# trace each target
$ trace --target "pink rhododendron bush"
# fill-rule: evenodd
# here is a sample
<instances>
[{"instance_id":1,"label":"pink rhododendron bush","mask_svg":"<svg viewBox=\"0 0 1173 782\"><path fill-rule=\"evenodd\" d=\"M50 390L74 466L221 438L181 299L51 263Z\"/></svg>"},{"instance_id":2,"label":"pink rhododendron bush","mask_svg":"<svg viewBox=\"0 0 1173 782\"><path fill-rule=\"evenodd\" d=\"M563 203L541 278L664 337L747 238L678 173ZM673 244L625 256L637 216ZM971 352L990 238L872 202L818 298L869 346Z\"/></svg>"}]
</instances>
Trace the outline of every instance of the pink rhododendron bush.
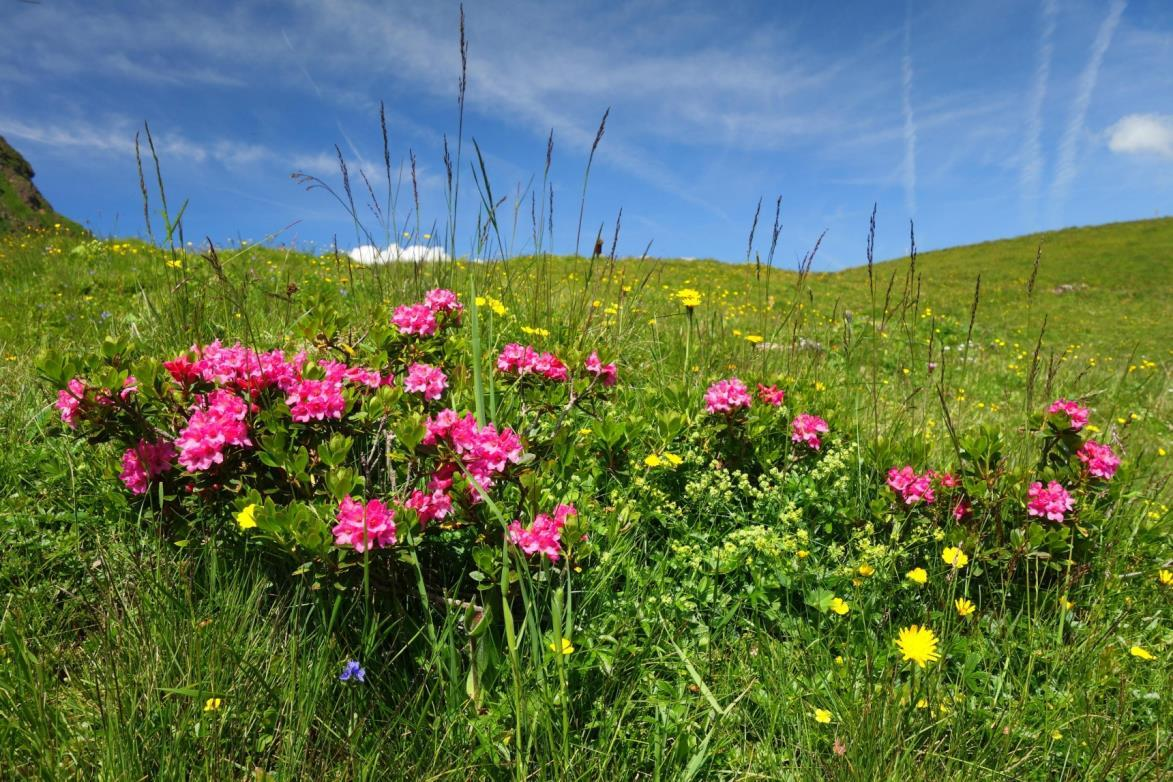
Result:
<instances>
[{"instance_id":1,"label":"pink rhododendron bush","mask_svg":"<svg viewBox=\"0 0 1173 782\"><path fill-rule=\"evenodd\" d=\"M585 516L573 503L578 497L555 495L534 453L549 454L553 441L601 414L614 392L619 370L593 350L571 361L518 344L506 345L494 362L490 414L476 412L472 359L450 336L462 327L463 305L453 292L436 288L421 302L396 307L387 324L373 327L358 346L342 348L262 348L212 341L166 357L139 356L126 341L108 340L101 355L82 360L48 360L41 369L58 387L55 404L65 429L95 445L108 445L118 465L111 467L131 498L156 508L161 525L178 532L210 521L209 531L262 542L325 571L339 572L378 557L392 568L402 552L429 544L465 553L478 546L492 558L505 545L536 567L585 555L589 542Z\"/></svg>"}]
</instances>

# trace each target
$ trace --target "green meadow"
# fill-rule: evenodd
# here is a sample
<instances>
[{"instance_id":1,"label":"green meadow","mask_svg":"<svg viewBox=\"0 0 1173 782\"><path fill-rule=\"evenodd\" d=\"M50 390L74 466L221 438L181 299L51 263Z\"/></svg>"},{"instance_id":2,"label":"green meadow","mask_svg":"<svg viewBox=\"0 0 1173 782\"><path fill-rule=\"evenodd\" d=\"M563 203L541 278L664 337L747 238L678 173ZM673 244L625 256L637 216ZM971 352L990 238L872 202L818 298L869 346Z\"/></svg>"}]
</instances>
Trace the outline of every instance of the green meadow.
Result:
<instances>
[{"instance_id":1,"label":"green meadow","mask_svg":"<svg viewBox=\"0 0 1173 782\"><path fill-rule=\"evenodd\" d=\"M527 255L482 264L459 260L362 266L343 256L250 245L222 248L90 237L52 224L0 237L0 714L0 777L7 779L457 780L924 779L1161 779L1170 772L1173 551L1169 538L1173 265L1173 218L1073 229L867 262L867 225L861 226L859 266L833 274L760 263ZM380 368L422 351L449 376L442 401L426 403L396 389L349 402L345 420L292 425L281 398L271 404L310 464L271 466L203 482L187 497L175 482L136 496L118 479L124 444L86 428L68 429L54 404L66 378L136 377L168 401L177 393L159 362L213 341ZM497 479L489 502L465 503L425 528L400 509L398 542L360 554L332 544L335 508L321 487L346 475L397 508L414 485L421 421L444 406L518 432L527 454ZM591 351L619 368L614 388L527 384L496 370L496 356L512 342L560 355L575 374ZM453 289L465 306L461 322L422 347L389 327L394 310L437 287ZM578 510L559 559L523 553L506 531L565 501ZM734 377L786 391L782 405L709 413L704 396L712 383ZM1028 513L1027 486L1059 481L1075 500L1061 522ZM934 471L935 502L906 502L887 485L888 471ZM1077 450L1088 438L1110 447L1121 463L1110 480L1090 476ZM362 408L356 427L382 426L368 439L346 455L328 440ZM828 423L816 449L790 436L800 413ZM1090 411L1082 429L1048 409L1063 398ZM932 631L932 650L896 644L911 626ZM350 659L366 670L363 682L338 678ZM258 435L239 458L279 447ZM302 509L294 529L282 503Z\"/></svg>"}]
</instances>

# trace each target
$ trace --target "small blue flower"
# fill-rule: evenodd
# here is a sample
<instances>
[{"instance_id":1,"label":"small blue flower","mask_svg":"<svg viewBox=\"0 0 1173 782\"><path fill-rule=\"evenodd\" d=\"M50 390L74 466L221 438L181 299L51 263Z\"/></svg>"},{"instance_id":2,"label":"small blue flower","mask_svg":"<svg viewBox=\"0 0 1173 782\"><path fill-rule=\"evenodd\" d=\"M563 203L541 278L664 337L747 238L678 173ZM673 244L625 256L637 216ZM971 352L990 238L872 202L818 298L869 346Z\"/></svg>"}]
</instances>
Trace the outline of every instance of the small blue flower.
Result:
<instances>
[{"instance_id":1,"label":"small blue flower","mask_svg":"<svg viewBox=\"0 0 1173 782\"><path fill-rule=\"evenodd\" d=\"M342 672L338 679L343 682L354 680L361 683L365 681L365 671L357 660L348 660L345 664Z\"/></svg>"}]
</instances>

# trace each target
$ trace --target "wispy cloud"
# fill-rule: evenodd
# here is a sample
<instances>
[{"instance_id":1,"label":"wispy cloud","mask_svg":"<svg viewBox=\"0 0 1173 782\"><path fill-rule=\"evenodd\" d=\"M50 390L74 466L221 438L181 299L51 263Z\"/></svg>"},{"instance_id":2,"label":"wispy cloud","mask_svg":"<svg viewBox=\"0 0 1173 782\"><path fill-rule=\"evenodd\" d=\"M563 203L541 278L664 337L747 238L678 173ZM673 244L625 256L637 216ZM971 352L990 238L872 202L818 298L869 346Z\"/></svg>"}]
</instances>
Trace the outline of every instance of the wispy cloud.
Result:
<instances>
[{"instance_id":1,"label":"wispy cloud","mask_svg":"<svg viewBox=\"0 0 1173 782\"><path fill-rule=\"evenodd\" d=\"M1088 61L1081 75L1067 125L1060 143L1057 164L1050 191L1050 198L1055 220L1060 220L1064 203L1077 172L1079 145L1084 131L1087 114L1103 62L1116 28L1126 7L1126 0L1113 0L1106 16L1100 25L1095 38Z\"/></svg>"},{"instance_id":2,"label":"wispy cloud","mask_svg":"<svg viewBox=\"0 0 1173 782\"><path fill-rule=\"evenodd\" d=\"M1173 160L1173 115L1133 114L1124 117L1108 129L1108 145L1110 150L1119 154L1152 155Z\"/></svg>"},{"instance_id":3,"label":"wispy cloud","mask_svg":"<svg viewBox=\"0 0 1173 782\"><path fill-rule=\"evenodd\" d=\"M913 77L913 70L911 50L911 0L906 5L902 56L901 61L901 102L903 118L904 155L903 168L903 183L906 209L910 218L914 218L916 213L916 188L917 184L916 161L917 129L911 98Z\"/></svg>"},{"instance_id":4,"label":"wispy cloud","mask_svg":"<svg viewBox=\"0 0 1173 782\"><path fill-rule=\"evenodd\" d=\"M1020 173L1020 194L1028 226L1033 229L1037 226L1039 201L1044 161L1041 140L1043 124L1043 112L1053 53L1053 43L1057 13L1057 0L1042 0L1042 21L1031 88L1028 100L1027 125L1022 152L1022 167Z\"/></svg>"}]
</instances>

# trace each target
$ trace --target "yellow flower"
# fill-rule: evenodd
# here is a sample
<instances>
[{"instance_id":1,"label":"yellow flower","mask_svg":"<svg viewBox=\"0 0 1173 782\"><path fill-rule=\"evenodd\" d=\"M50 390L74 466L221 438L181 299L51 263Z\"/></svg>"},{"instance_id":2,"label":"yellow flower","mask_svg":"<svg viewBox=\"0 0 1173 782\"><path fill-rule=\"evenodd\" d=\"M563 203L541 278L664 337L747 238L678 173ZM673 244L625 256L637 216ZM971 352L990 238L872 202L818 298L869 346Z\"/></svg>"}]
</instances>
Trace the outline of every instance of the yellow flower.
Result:
<instances>
[{"instance_id":1,"label":"yellow flower","mask_svg":"<svg viewBox=\"0 0 1173 782\"><path fill-rule=\"evenodd\" d=\"M745 339L752 344L758 344L764 341L763 336L754 334L746 335Z\"/></svg>"},{"instance_id":2,"label":"yellow flower","mask_svg":"<svg viewBox=\"0 0 1173 782\"><path fill-rule=\"evenodd\" d=\"M547 329L536 327L522 326L521 331L527 335L543 337L547 337L551 334Z\"/></svg>"},{"instance_id":3,"label":"yellow flower","mask_svg":"<svg viewBox=\"0 0 1173 782\"><path fill-rule=\"evenodd\" d=\"M220 709L222 702L220 698L211 697L206 700L203 710L205 712L211 712Z\"/></svg>"},{"instance_id":4,"label":"yellow flower","mask_svg":"<svg viewBox=\"0 0 1173 782\"><path fill-rule=\"evenodd\" d=\"M665 452L663 455L663 459L667 461L671 465L674 467L678 466L683 463L683 459L679 456L671 453Z\"/></svg>"},{"instance_id":5,"label":"yellow flower","mask_svg":"<svg viewBox=\"0 0 1173 782\"><path fill-rule=\"evenodd\" d=\"M1063 736L1062 732L1055 728L1050 735L1052 740L1057 741L1062 740Z\"/></svg>"},{"instance_id":6,"label":"yellow flower","mask_svg":"<svg viewBox=\"0 0 1173 782\"><path fill-rule=\"evenodd\" d=\"M840 666L844 665L844 659L841 655L837 655L834 659L835 664Z\"/></svg>"},{"instance_id":7,"label":"yellow flower","mask_svg":"<svg viewBox=\"0 0 1173 782\"><path fill-rule=\"evenodd\" d=\"M660 457L656 454L649 454L644 460L645 465L652 468L658 467L663 463Z\"/></svg>"},{"instance_id":8,"label":"yellow flower","mask_svg":"<svg viewBox=\"0 0 1173 782\"><path fill-rule=\"evenodd\" d=\"M927 699L923 698L918 699L915 705L916 709L925 709L928 707L928 703Z\"/></svg>"},{"instance_id":9,"label":"yellow flower","mask_svg":"<svg viewBox=\"0 0 1173 782\"><path fill-rule=\"evenodd\" d=\"M549 645L551 652L558 653L562 655L568 655L574 652L575 648L571 643L570 639L563 637L560 644L556 642L551 642Z\"/></svg>"},{"instance_id":10,"label":"yellow flower","mask_svg":"<svg viewBox=\"0 0 1173 782\"><path fill-rule=\"evenodd\" d=\"M837 614L842 616L848 613L850 609L849 603L838 597L834 597L830 604L830 609Z\"/></svg>"},{"instance_id":11,"label":"yellow flower","mask_svg":"<svg viewBox=\"0 0 1173 782\"><path fill-rule=\"evenodd\" d=\"M906 573L906 578L918 584L924 585L927 581L927 573L925 569L920 567L917 567Z\"/></svg>"},{"instance_id":12,"label":"yellow flower","mask_svg":"<svg viewBox=\"0 0 1173 782\"><path fill-rule=\"evenodd\" d=\"M969 599L962 597L955 600L955 607L959 615L964 618L973 614L977 608L975 606Z\"/></svg>"},{"instance_id":13,"label":"yellow flower","mask_svg":"<svg viewBox=\"0 0 1173 782\"><path fill-rule=\"evenodd\" d=\"M242 530L256 527L255 515L257 506L256 504L251 504L247 506L236 515L236 520L239 526Z\"/></svg>"},{"instance_id":14,"label":"yellow flower","mask_svg":"<svg viewBox=\"0 0 1173 782\"><path fill-rule=\"evenodd\" d=\"M937 651L938 639L930 628L913 625L901 629L896 644L903 655L903 661L913 661L922 668L926 667L926 663L939 660L940 656Z\"/></svg>"},{"instance_id":15,"label":"yellow flower","mask_svg":"<svg viewBox=\"0 0 1173 782\"><path fill-rule=\"evenodd\" d=\"M691 309L699 306L703 298L700 292L694 289L688 288L678 290L674 295L681 303L685 307Z\"/></svg>"},{"instance_id":16,"label":"yellow flower","mask_svg":"<svg viewBox=\"0 0 1173 782\"><path fill-rule=\"evenodd\" d=\"M1153 660L1156 658L1153 654L1142 648L1134 645L1130 650L1130 654L1135 657L1145 660Z\"/></svg>"},{"instance_id":17,"label":"yellow flower","mask_svg":"<svg viewBox=\"0 0 1173 782\"><path fill-rule=\"evenodd\" d=\"M826 709L816 708L814 711L814 717L815 721L821 724L828 724L832 722L833 716L832 712Z\"/></svg>"},{"instance_id":18,"label":"yellow flower","mask_svg":"<svg viewBox=\"0 0 1173 782\"><path fill-rule=\"evenodd\" d=\"M861 576L866 577L870 577L875 573L875 569L867 563L862 563L858 568L858 572Z\"/></svg>"},{"instance_id":19,"label":"yellow flower","mask_svg":"<svg viewBox=\"0 0 1173 782\"><path fill-rule=\"evenodd\" d=\"M578 434L581 436L587 436L592 433L592 429L589 427L585 427L578 430Z\"/></svg>"},{"instance_id":20,"label":"yellow flower","mask_svg":"<svg viewBox=\"0 0 1173 782\"><path fill-rule=\"evenodd\" d=\"M1161 569L1158 574L1159 583L1164 586L1173 586L1173 571L1165 569Z\"/></svg>"},{"instance_id":21,"label":"yellow flower","mask_svg":"<svg viewBox=\"0 0 1173 782\"><path fill-rule=\"evenodd\" d=\"M964 568L968 564L969 558L960 548L954 547L946 547L942 553L942 558L946 564L950 565L956 569Z\"/></svg>"},{"instance_id":22,"label":"yellow flower","mask_svg":"<svg viewBox=\"0 0 1173 782\"><path fill-rule=\"evenodd\" d=\"M809 555L809 551L805 550L800 550L795 553L801 559L806 559Z\"/></svg>"},{"instance_id":23,"label":"yellow flower","mask_svg":"<svg viewBox=\"0 0 1173 782\"><path fill-rule=\"evenodd\" d=\"M1066 596L1060 596L1060 602L1061 606L1066 610L1070 610L1074 608L1075 605L1073 601L1068 600Z\"/></svg>"}]
</instances>

